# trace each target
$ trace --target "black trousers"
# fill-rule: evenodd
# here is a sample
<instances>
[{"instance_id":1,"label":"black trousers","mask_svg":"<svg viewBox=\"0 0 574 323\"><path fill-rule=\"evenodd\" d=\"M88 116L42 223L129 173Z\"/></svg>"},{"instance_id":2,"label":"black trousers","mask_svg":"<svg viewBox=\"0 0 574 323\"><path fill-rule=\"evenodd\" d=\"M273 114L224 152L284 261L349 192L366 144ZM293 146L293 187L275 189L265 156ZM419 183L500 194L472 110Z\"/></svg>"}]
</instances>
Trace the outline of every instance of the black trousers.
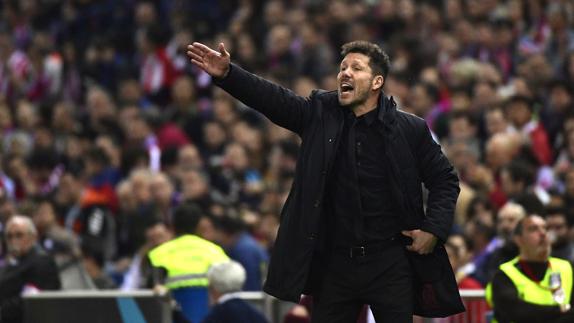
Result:
<instances>
[{"instance_id":1,"label":"black trousers","mask_svg":"<svg viewBox=\"0 0 574 323\"><path fill-rule=\"evenodd\" d=\"M312 323L355 323L363 304L369 304L377 323L390 322L395 323L412 322L413 308L412 273L406 254L405 246L395 245L378 253L352 259L346 252L334 252L317 267L322 272L313 294Z\"/></svg>"}]
</instances>

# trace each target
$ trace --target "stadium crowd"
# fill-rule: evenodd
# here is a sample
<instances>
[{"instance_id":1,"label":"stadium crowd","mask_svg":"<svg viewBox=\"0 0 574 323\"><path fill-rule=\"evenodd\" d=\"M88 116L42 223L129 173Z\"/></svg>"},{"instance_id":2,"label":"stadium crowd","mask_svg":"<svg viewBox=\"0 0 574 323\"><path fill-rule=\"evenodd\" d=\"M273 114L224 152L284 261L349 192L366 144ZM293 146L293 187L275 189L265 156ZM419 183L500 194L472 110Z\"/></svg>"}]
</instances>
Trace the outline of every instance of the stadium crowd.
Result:
<instances>
[{"instance_id":1,"label":"stadium crowd","mask_svg":"<svg viewBox=\"0 0 574 323\"><path fill-rule=\"evenodd\" d=\"M291 184L300 139L248 109L212 84L210 77L193 66L185 54L187 45L197 40L214 47L222 41L236 63L305 97L315 88L335 90L340 48L345 42L362 39L377 43L390 54L392 66L384 88L403 110L424 118L462 179L452 235L447 243L461 288L483 288L501 263L517 255L518 249L509 239L516 221L527 214L539 214L547 219L553 239L553 254L574 262L574 24L574 3L566 0L372 0L354 1L292 0L156 0L4 0L0 4L0 236L10 215L30 215L37 229L40 245L54 257L62 273L78 267L90 277L80 279L77 273L62 281L62 288L141 288L149 285L150 273L146 251L172 238L171 215L178 204L195 203L204 212L196 234L221 246L229 256L242 264L248 273L244 290L260 290L285 199ZM0 247L0 264L7 252Z\"/></svg>"}]
</instances>

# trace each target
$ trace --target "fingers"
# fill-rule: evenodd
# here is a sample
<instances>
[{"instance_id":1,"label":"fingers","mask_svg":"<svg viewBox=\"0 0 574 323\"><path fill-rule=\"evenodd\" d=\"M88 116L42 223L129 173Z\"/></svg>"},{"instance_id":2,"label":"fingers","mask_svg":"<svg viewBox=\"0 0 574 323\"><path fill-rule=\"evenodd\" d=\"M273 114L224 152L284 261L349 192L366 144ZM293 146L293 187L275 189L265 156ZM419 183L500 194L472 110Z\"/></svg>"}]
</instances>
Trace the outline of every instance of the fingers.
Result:
<instances>
[{"instance_id":1,"label":"fingers","mask_svg":"<svg viewBox=\"0 0 574 323\"><path fill-rule=\"evenodd\" d=\"M198 55L196 52L188 51L187 50L187 55L193 60L200 62L204 61L203 60L202 56Z\"/></svg>"},{"instance_id":2,"label":"fingers","mask_svg":"<svg viewBox=\"0 0 574 323\"><path fill-rule=\"evenodd\" d=\"M229 55L229 54L225 49L224 43L219 43L219 44L218 48L220 53L222 57L225 57Z\"/></svg>"},{"instance_id":3,"label":"fingers","mask_svg":"<svg viewBox=\"0 0 574 323\"><path fill-rule=\"evenodd\" d=\"M198 42L194 42L194 43L188 46L188 50L196 51L200 54L205 54L209 52L214 51L212 49L207 46L203 44Z\"/></svg>"},{"instance_id":4,"label":"fingers","mask_svg":"<svg viewBox=\"0 0 574 323\"><path fill-rule=\"evenodd\" d=\"M404 231L400 231L402 232L400 233L404 235L412 238L414 233L414 230L409 231L405 230L402 230Z\"/></svg>"}]
</instances>

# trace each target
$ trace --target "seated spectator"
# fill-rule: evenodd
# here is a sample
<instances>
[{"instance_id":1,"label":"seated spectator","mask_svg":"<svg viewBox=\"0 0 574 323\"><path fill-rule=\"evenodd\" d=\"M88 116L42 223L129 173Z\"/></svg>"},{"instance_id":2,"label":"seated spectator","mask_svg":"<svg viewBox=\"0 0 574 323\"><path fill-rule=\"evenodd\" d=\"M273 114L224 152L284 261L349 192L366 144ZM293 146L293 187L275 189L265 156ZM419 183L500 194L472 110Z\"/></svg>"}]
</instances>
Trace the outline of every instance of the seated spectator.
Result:
<instances>
[{"instance_id":1,"label":"seated spectator","mask_svg":"<svg viewBox=\"0 0 574 323\"><path fill-rule=\"evenodd\" d=\"M252 306L237 296L236 292L239 292L244 284L246 277L246 273L241 264L234 261L226 262L212 265L207 274L209 282L209 289L210 301L215 304L203 321L205 323L261 323L268 322L265 317Z\"/></svg>"},{"instance_id":2,"label":"seated spectator","mask_svg":"<svg viewBox=\"0 0 574 323\"><path fill-rule=\"evenodd\" d=\"M19 215L13 215L6 224L5 238L8 252L6 264L0 270L0 320L4 323L14 323L23 321L22 294L42 290L58 290L61 286L56 264L52 258L42 251L37 244L38 236L37 231L30 217Z\"/></svg>"}]
</instances>

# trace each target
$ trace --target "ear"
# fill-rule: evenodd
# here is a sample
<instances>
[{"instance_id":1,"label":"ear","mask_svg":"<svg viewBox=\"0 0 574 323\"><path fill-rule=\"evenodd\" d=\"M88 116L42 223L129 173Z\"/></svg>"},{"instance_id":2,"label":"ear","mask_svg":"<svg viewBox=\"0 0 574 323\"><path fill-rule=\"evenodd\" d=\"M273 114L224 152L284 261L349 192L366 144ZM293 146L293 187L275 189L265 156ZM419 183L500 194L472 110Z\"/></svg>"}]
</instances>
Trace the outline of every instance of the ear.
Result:
<instances>
[{"instance_id":1,"label":"ear","mask_svg":"<svg viewBox=\"0 0 574 323\"><path fill-rule=\"evenodd\" d=\"M372 90L375 91L379 90L383 87L384 83L384 78L382 75L379 75L375 76L372 82Z\"/></svg>"}]
</instances>

